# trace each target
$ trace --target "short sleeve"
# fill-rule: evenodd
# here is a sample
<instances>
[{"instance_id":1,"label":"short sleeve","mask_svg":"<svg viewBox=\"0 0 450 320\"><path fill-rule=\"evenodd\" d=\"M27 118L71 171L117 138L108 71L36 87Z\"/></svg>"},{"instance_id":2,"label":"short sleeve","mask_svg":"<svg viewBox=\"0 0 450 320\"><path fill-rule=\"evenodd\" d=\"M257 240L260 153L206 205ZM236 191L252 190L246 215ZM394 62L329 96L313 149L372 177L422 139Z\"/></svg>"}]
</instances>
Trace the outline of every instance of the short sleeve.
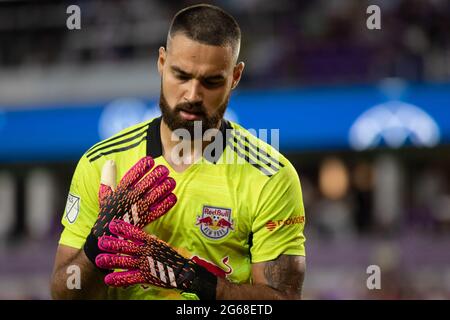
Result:
<instances>
[{"instance_id":1,"label":"short sleeve","mask_svg":"<svg viewBox=\"0 0 450 320\"><path fill-rule=\"evenodd\" d=\"M62 224L65 227L61 235L59 243L71 247L81 249L98 215L99 209L98 199L97 195L100 182L100 174L84 155L80 160L77 166L72 179L64 213L62 219Z\"/></svg>"},{"instance_id":2,"label":"short sleeve","mask_svg":"<svg viewBox=\"0 0 450 320\"><path fill-rule=\"evenodd\" d=\"M264 186L259 197L256 214L253 220L252 227L252 242L251 251L252 263L267 261L276 259L280 254L305 256L305 239L304 235L305 215L300 182L298 175L294 167L288 161L285 166L276 174L269 179Z\"/></svg>"}]
</instances>

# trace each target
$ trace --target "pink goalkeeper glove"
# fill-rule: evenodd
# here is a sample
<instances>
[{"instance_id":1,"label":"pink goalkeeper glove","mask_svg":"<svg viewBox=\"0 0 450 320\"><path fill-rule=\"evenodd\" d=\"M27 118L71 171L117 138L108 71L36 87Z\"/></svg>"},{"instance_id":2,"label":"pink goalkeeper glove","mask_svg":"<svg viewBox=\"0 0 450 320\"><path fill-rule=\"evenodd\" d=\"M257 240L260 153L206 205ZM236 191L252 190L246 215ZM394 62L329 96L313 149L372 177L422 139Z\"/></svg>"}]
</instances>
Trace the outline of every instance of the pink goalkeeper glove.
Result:
<instances>
[{"instance_id":1,"label":"pink goalkeeper glove","mask_svg":"<svg viewBox=\"0 0 450 320\"><path fill-rule=\"evenodd\" d=\"M131 223L137 227L142 228L169 211L175 205L177 198L172 192L176 185L175 180L168 176L170 171L164 166L160 165L154 168L154 161L149 155L138 161L130 170L126 172L116 188L114 188L116 179L116 171L114 161L107 161L103 167L99 192L99 201L100 211L97 219L88 237L84 246L84 250L88 258L95 264L95 258L101 251L98 247L98 237L105 235L110 234L108 224L115 219L121 219Z\"/></svg>"},{"instance_id":2,"label":"pink goalkeeper glove","mask_svg":"<svg viewBox=\"0 0 450 320\"><path fill-rule=\"evenodd\" d=\"M130 224L119 220L114 220L109 225L110 232L124 240L109 236L102 236L98 242L99 249L113 254L101 254L97 256L96 263L98 267L106 269L128 269L128 271L115 272L108 274L105 278L105 283L110 286L127 286L137 284L148 284L166 288L172 288L194 293L201 299L214 300L216 296L217 277L198 264L182 256L166 243Z\"/></svg>"}]
</instances>

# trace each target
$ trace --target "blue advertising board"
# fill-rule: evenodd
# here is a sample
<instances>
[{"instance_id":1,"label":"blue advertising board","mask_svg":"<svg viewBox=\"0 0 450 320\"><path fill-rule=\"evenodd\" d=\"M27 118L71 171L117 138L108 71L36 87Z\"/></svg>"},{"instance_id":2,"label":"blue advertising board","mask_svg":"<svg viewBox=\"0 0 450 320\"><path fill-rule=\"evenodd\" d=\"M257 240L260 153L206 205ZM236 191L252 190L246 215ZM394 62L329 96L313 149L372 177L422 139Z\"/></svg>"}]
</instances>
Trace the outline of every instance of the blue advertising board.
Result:
<instances>
[{"instance_id":1,"label":"blue advertising board","mask_svg":"<svg viewBox=\"0 0 450 320\"><path fill-rule=\"evenodd\" d=\"M346 149L363 150L383 146L398 148L407 145L422 147L431 147L450 142L450 84L421 85L410 85L399 90L390 91L377 86L325 87L260 91L242 91L233 93L226 116L245 127L256 130L267 129L270 137L271 130L279 130L279 146L282 151L296 151ZM43 161L76 160L93 144L112 135L125 127L160 115L156 99L143 99L134 97L93 103L54 105L36 105L21 111L0 105L0 161Z\"/></svg>"}]
</instances>

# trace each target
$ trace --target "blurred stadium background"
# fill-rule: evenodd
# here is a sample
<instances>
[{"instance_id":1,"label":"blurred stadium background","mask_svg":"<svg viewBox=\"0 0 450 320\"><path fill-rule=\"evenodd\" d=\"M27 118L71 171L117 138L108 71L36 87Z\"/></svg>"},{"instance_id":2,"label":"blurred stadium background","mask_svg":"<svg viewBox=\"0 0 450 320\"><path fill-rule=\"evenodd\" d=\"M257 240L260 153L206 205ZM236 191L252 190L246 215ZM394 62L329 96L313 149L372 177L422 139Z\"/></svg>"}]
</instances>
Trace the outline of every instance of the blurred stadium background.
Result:
<instances>
[{"instance_id":1,"label":"blurred stadium background","mask_svg":"<svg viewBox=\"0 0 450 320\"><path fill-rule=\"evenodd\" d=\"M280 148L296 166L301 178L307 215L307 274L304 289L305 299L449 299L450 292L450 2L446 0L307 0L297 1L232 0L211 2L231 12L241 25L243 36L241 57L246 63L244 78L231 100L228 116L248 128L280 129ZM74 1L0 1L0 299L46 299L50 297L48 285L70 180L77 161L89 146L127 126L157 115L160 82L156 69L157 48L164 44L170 19L176 11L194 1L97 0ZM75 3L81 7L81 30L67 30L66 7ZM381 30L368 30L366 8L373 3L381 7ZM381 269L381 290L367 290L368 265L378 265Z\"/></svg>"}]
</instances>

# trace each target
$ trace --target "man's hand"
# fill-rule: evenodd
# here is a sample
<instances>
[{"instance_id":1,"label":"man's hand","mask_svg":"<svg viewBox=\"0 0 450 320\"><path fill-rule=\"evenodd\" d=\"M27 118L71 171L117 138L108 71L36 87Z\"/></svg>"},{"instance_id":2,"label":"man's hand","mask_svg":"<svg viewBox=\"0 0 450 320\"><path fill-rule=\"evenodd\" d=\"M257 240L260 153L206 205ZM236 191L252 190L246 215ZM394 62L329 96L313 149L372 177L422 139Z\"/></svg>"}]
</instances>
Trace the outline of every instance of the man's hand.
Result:
<instances>
[{"instance_id":1,"label":"man's hand","mask_svg":"<svg viewBox=\"0 0 450 320\"><path fill-rule=\"evenodd\" d=\"M166 243L130 224L120 220L114 220L109 223L110 232L124 240L109 236L103 236L98 240L98 245L101 250L113 253L114 254L101 254L97 256L96 263L98 267L108 269L128 269L128 271L115 272L108 274L105 278L105 284L112 286L127 286L135 284L149 284L165 288L173 288L197 294L200 299L212 300L216 298L217 277L192 261L182 256Z\"/></svg>"},{"instance_id":2,"label":"man's hand","mask_svg":"<svg viewBox=\"0 0 450 320\"><path fill-rule=\"evenodd\" d=\"M116 169L113 160L107 161L103 167L99 192L99 199L100 211L96 222L86 240L84 251L91 262L95 263L95 257L101 252L97 245L99 237L110 234L108 227L109 223L115 219L120 219L129 222L139 228L142 228L167 212L175 205L177 198L172 192L176 185L175 180L169 177L169 170L164 166L158 166L152 170L154 166L154 161L149 155L138 161L122 178L117 187L115 187L116 175Z\"/></svg>"}]
</instances>

